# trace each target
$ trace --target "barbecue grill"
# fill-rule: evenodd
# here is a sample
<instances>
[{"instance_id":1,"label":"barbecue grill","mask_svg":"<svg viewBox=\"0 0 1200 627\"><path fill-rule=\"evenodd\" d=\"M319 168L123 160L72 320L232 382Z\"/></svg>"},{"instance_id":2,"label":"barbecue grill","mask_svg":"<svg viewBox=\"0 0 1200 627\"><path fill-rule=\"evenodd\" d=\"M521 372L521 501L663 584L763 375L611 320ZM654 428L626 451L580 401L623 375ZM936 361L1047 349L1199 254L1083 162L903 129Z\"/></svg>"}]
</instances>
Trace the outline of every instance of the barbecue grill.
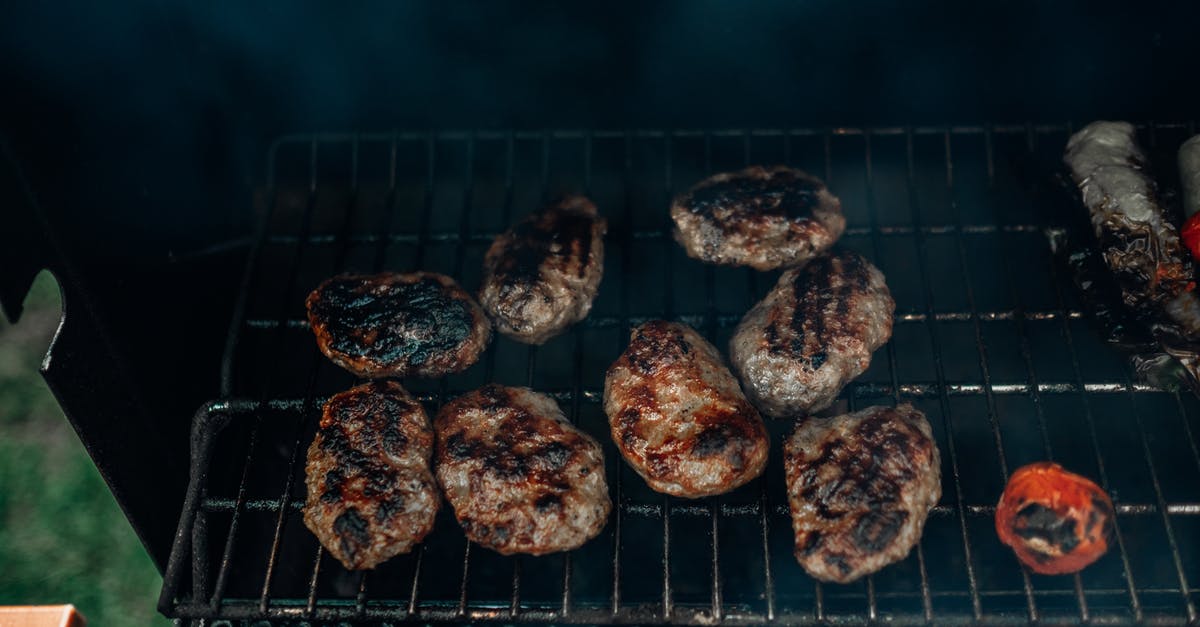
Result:
<instances>
[{"instance_id":1,"label":"barbecue grill","mask_svg":"<svg viewBox=\"0 0 1200 627\"><path fill-rule=\"evenodd\" d=\"M1081 124L1101 116L1140 118L1139 133L1165 189L1175 187L1173 149L1194 132L1195 87L1157 99L1118 90L1109 109L1095 103L1103 77L1071 78L1085 94L1071 101L1055 90L1057 62L1029 81L948 70L907 76L917 94L959 80L999 99L986 107L951 98L932 106L920 97L872 109L860 88L824 91L835 79L819 74L826 101L787 92L769 104L733 93L686 111L642 88L646 109L596 91L586 71L548 89L546 101L506 117L519 104L472 101L471 62L438 60L448 83L447 112L416 114L404 80L379 81L398 111L367 107L334 117L288 107L246 82L244 95L146 142L175 159L129 153L129 173L121 169L120 130L9 124L0 140L0 200L15 208L0 275L0 299L12 317L36 269L51 266L65 291L66 319L45 366L46 377L164 576L159 610L186 625L444 622L758 624L895 622L1198 623L1200 612L1200 399L1142 383L1094 325L1050 239L1084 213L1055 183L1067 137ZM852 585L820 584L795 561L779 448L790 422L768 420L772 457L762 477L727 495L692 501L653 493L615 451L601 404L604 372L624 349L631 327L657 317L687 322L724 352L735 325L779 276L691 261L670 235L669 199L705 176L751 164L788 164L822 177L842 200L849 226L839 245L861 252L885 273L897 305L893 337L830 411L909 401L928 415L942 458L943 495L910 557ZM539 348L498 336L476 366L443 379L402 381L432 415L444 403L489 381L532 387L557 399L570 420L603 443L614 510L602 534L576 551L541 557L504 557L467 542L447 506L424 544L365 573L350 573L324 552L303 523L304 459L325 399L357 382L318 353L304 314L304 295L337 272L417 269L446 273L474 291L491 239L542 202L562 192L587 193L609 221L604 279L590 317ZM993 530L994 507L1011 470L1047 458L1094 479L1113 495L1118 540L1102 560L1074 576L1039 576L1023 568ZM1141 43L1099 36L1082 45L1129 83ZM1042 59L1043 45L1069 57L1069 46L981 35L984 50L1010 52L1015 76ZM1186 67L1187 20L1176 20L1154 44L1157 77ZM865 84L889 83L888 67L854 55L850 37L818 40L862 64ZM241 120L233 103L295 113L283 123ZM937 9L900 12L916 34L930 35ZM34 119L39 100L4 102L7 119ZM696 73L662 77L662 93L685 94ZM59 185L55 146L70 146L79 128L81 149L64 153L63 178L86 185ZM854 35L893 43L891 24L883 20ZM1058 96L1031 108L1018 94L1030 85ZM946 18L962 38L988 30L965 18ZM795 15L853 20L849 11L810 7ZM563 113L558 104L595 100L597 114ZM626 28L626 19L596 17L598 31ZM495 71L525 86L520 62ZM341 70L375 57L353 47ZM280 130L328 127L359 131L280 134ZM1018 20L1005 12L991 24L1002 33ZM777 75L743 87L764 94ZM617 74L629 56L596 65ZM1040 17L1029 31L1053 30L1054 19ZM807 36L838 20L812 19ZM933 124L887 125L895 119L932 120ZM714 49L737 50L737 33ZM363 87L374 78L359 76L343 87ZM370 12L346 23L365 29Z\"/></svg>"},{"instance_id":2,"label":"barbecue grill","mask_svg":"<svg viewBox=\"0 0 1200 627\"><path fill-rule=\"evenodd\" d=\"M193 423L191 479L159 607L171 616L252 619L747 623L857 620L1195 620L1199 493L1196 488L1195 399L1133 383L1119 356L1098 342L1048 249L1047 197L1022 186L1011 157L1054 163L1070 130L1067 125L604 132L596 131L292 134L273 144L268 159L263 219L239 296L222 369L223 398L201 407ZM896 336L865 375L844 391L842 409L910 400L930 415L945 460L946 496L934 511L922 543L907 560L855 585L816 584L795 564L778 451L763 478L729 495L695 502L650 492L614 451L600 405L604 369L622 352L631 326L656 317L686 321L722 347L745 310L771 287L775 276L688 261L670 235L665 205L679 187L715 171L763 161L785 163L823 174L847 206L849 229L842 244L866 254L887 274L898 304ZM404 381L434 413L444 401L492 380L548 391L568 410L569 418L607 444L607 465L618 506L604 535L575 552L549 557L501 557L468 544L447 511L423 548L369 573L348 573L326 555L302 524L303 457L325 397L355 382L318 354L303 317L303 297L318 281L335 272L424 267L477 284L482 253L517 210L568 188L592 195L610 219L606 276L592 316L566 334L539 348L501 338L476 368L438 381ZM1051 458L1094 475L1117 496L1119 544L1100 564L1075 577L1041 577L1024 572L991 530L994 503L1011 467ZM1189 124L1146 125L1146 142L1185 138ZM782 421L768 423L776 442L791 426Z\"/></svg>"}]
</instances>

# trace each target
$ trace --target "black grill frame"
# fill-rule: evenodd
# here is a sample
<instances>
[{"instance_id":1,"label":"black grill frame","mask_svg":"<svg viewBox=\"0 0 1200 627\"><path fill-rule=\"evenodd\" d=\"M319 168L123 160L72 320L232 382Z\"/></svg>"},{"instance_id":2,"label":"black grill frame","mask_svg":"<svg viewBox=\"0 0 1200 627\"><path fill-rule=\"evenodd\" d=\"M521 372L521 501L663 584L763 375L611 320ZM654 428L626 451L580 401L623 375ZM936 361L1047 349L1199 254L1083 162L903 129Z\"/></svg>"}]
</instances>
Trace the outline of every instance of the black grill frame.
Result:
<instances>
[{"instance_id":1,"label":"black grill frame","mask_svg":"<svg viewBox=\"0 0 1200 627\"><path fill-rule=\"evenodd\" d=\"M1197 622L1197 596L1186 575L1200 556L1181 551L1174 527L1180 518L1200 516L1200 490L1187 500L1169 500L1160 485L1152 438L1138 407L1147 397L1172 399L1198 472L1197 413L1183 397L1120 377L1101 380L1085 377L1071 323L1085 317L1071 302L1070 287L1053 262L1044 268L1056 289L1052 308L1025 310L1016 277L1008 276L1013 308L982 310L968 264L977 240L994 240L1004 255L1020 255L1013 238L1041 238L1050 222L1006 223L997 206L991 222L965 222L956 201L954 144L963 137L983 141L988 188L998 188L998 139L1024 141L1031 160L1039 143L1059 150L1071 124L980 126L678 131L412 132L293 135L275 142L268 157L267 212L257 233L230 328L221 375L222 399L202 406L193 422L191 479L160 598L160 610L171 617L239 620L476 621L600 623L619 622L741 623L888 620L905 623L940 621ZM245 333L267 333L276 350L296 341L312 343L293 297L277 304L278 315L259 317L248 313L266 247L287 247L295 256L285 281L284 295L293 295L304 255L323 246L334 249L334 268L342 268L351 246L375 247L374 268L384 268L389 246L415 246L413 269L422 267L429 245L454 245L452 276L462 277L468 246L487 246L496 230L474 228L471 218L477 147L484 142L502 144L505 155L502 225L513 222L515 146L541 142L541 198L547 197L552 141L582 142L582 192L591 192L594 143L625 143L623 224L611 230L607 244L622 277L635 273L634 242L664 247L664 310L656 312L633 311L629 282L622 279L618 313L595 313L573 330L572 384L539 389L556 397L575 421L583 403L598 405L602 391L581 381L585 331L613 329L622 348L630 327L658 315L687 322L713 339L736 324L741 314L722 313L716 303L716 269L703 268L704 311L677 311L673 296L675 244L665 228L636 228L630 182L635 144L662 142L666 159L660 209L679 187L672 179L672 142L702 142L704 170L712 172L714 142L742 142L744 163L751 163L755 143L783 142L783 161L790 163L793 141L823 148L824 178L834 180L833 150L846 141L861 142L867 224L852 224L846 237L859 237L877 258L888 238L913 242L923 296L918 308L898 308L896 324L925 327L936 380L928 381L901 376L895 340L876 353L875 361L887 363L888 381L855 381L841 395L851 410L867 399L927 399L939 407L946 441L941 450L952 472L944 477L944 496L931 516L955 518L965 561L966 591L934 590L926 573L934 539L929 532L914 551L921 583L916 593L877 592L874 578L867 578L862 607L848 612L825 607L840 594L813 581L812 607L800 609L778 601L776 570L781 555L770 548L771 529L789 525L782 495L769 493L767 480L756 481L757 501L732 504L717 498L691 502L664 497L657 503L627 501L620 469L615 472L611 595L606 604L579 603L572 593L572 555L563 557L561 602L553 604L522 602L522 559L513 559L509 606L472 602L469 592L473 548L465 543L458 598L422 598L421 573L423 549L415 552L408 598L371 599L365 575L354 598L326 599L317 593L322 568L341 568L316 551L306 598L277 599L270 591L285 527L302 506L295 471L308 442L302 437L325 398L314 389L320 369L332 369L318 358L304 386L266 376L256 395L245 396L235 375ZM1019 588L990 590L980 587L970 523L992 516L995 506L965 499L959 452L956 448L953 398L983 397L1002 479L1009 474L997 398L1026 396L1034 408L1043 457L1054 458L1043 405L1046 395L1078 396L1088 426L1087 445L1095 456L1100 484L1110 483L1093 413L1095 405L1123 396L1132 404L1139 448L1153 485L1153 498L1145 502L1118 502L1118 554L1126 583L1125 588L1089 589L1076 574L1072 590L1041 589L1022 568ZM762 607L726 601L720 542L722 521L735 516L758 520L763 564ZM655 604L622 600L622 552L631 551L621 525L628 516L662 521L661 601ZM673 522L698 517L710 519L711 584L708 604L677 603L672 578ZM225 597L241 520L252 513L271 513L276 523L259 599ZM262 424L280 415L296 422L282 498L253 498L247 493ZM1119 528L1133 517L1157 517L1170 552L1174 586L1142 587L1132 576L1127 533ZM375 233L355 233L350 225L360 197L360 147L368 143L388 145L391 159L384 225ZM910 224L882 224L876 188L873 143L903 141ZM350 146L349 191L341 226L332 232L315 231L312 221L321 187L317 164L323 150ZM276 233L280 193L278 154L290 145L310 147L308 192L297 233ZM404 145L424 146L428 160L417 232L394 232L393 221L402 209L397 199L397 150ZM434 230L437 149L451 143L464 147L467 165L460 181L463 202L457 229ZM921 219L925 192L918 180L914 144L944 143L945 185L955 220L934 222ZM235 494L209 497L210 468L219 436L233 423L251 425ZM1072 376L1062 380L1041 380L1027 327L1032 322L1058 325L1070 351ZM952 237L968 306L950 312L936 307L941 288L930 266L929 240ZM991 322L1014 326L1025 371L1024 380L993 381L984 327ZM980 373L978 380L951 380L940 324L969 324ZM1195 125L1157 123L1140 127L1152 147L1158 134L1191 132ZM432 409L466 389L450 389L445 379L432 391L417 394ZM749 301L755 300L771 282L746 269ZM527 349L525 383L535 385L538 348ZM1040 604L1063 596L1074 598L1074 610L1044 610ZM486 381L495 376L495 347L478 364ZM1024 600L1024 611L985 607L1000 598ZM1125 598L1120 607L1093 608L1088 596ZM228 514L231 523L224 536L207 521L211 514ZM935 610L935 603L949 597L967 601L959 611ZM881 598L911 602L910 609L880 610ZM208 560L212 533L221 547L216 565Z\"/></svg>"}]
</instances>

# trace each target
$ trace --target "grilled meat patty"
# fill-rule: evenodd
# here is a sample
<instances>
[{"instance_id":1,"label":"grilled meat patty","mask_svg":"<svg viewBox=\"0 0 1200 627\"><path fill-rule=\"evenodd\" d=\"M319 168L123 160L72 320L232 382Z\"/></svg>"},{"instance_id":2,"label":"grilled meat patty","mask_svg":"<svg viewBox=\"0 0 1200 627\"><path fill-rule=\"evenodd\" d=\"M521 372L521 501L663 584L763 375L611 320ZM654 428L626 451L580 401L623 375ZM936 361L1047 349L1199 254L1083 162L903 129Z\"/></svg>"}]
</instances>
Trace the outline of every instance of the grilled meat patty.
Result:
<instances>
[{"instance_id":1,"label":"grilled meat patty","mask_svg":"<svg viewBox=\"0 0 1200 627\"><path fill-rule=\"evenodd\" d=\"M1178 326L1178 333L1187 339L1200 338L1200 299L1195 290L1195 278L1191 255L1182 244L1176 227L1167 216L1157 196L1157 186L1147 172L1149 163L1136 141L1135 127L1127 122L1098 121L1085 127L1069 138L1064 159L1090 213L1092 225L1104 259L1120 287L1124 304L1150 317L1165 317ZM1193 362L1189 367L1195 372L1199 367Z\"/></svg>"},{"instance_id":2,"label":"grilled meat patty","mask_svg":"<svg viewBox=\"0 0 1200 627\"><path fill-rule=\"evenodd\" d=\"M564 197L524 219L515 226L497 237L485 255L483 283L479 295L481 304L492 318L499 331L521 342L538 345L558 334L571 324L585 318L590 310L603 274L603 239L607 222L597 215L596 206L585 197L573 195Z\"/></svg>"},{"instance_id":3,"label":"grilled meat patty","mask_svg":"<svg viewBox=\"0 0 1200 627\"><path fill-rule=\"evenodd\" d=\"M768 168L753 166L737 172L718 174L702 181L675 199L671 207L671 215L675 223L674 236L691 257L715 264L745 266L763 270L799 265L833 245L846 228L839 199L829 192L822 181L800 170L779 166Z\"/></svg>"},{"instance_id":4,"label":"grilled meat patty","mask_svg":"<svg viewBox=\"0 0 1200 627\"><path fill-rule=\"evenodd\" d=\"M828 418L809 417L798 421L796 429L784 445L784 466L795 539L795 554L800 564L813 578L846 584L904 558L919 540L927 514L940 498L940 458L927 418L909 404L896 407L872 407L859 412Z\"/></svg>"},{"instance_id":5,"label":"grilled meat patty","mask_svg":"<svg viewBox=\"0 0 1200 627\"><path fill-rule=\"evenodd\" d=\"M538 555L577 548L601 532L611 508L605 477L603 453L599 442L569 423L553 399L529 389L490 384L447 403L437 415L437 478L466 536L472 541L506 555L517 553Z\"/></svg>"},{"instance_id":6,"label":"grilled meat patty","mask_svg":"<svg viewBox=\"0 0 1200 627\"><path fill-rule=\"evenodd\" d=\"M309 322L321 351L335 363L361 377L400 377L413 376L436 377L463 370L475 363L491 338L491 325L481 308L453 279L437 273L416 272L408 274L386 273L371 275L344 274L328 279L311 292L306 301Z\"/></svg>"},{"instance_id":7,"label":"grilled meat patty","mask_svg":"<svg viewBox=\"0 0 1200 627\"><path fill-rule=\"evenodd\" d=\"M435 438L424 409L399 383L377 380L334 395L325 403L319 428L307 454L304 522L331 554L350 570L370 569L398 554L407 553L431 531L440 502L430 465Z\"/></svg>"},{"instance_id":8,"label":"grilled meat patty","mask_svg":"<svg viewBox=\"0 0 1200 627\"><path fill-rule=\"evenodd\" d=\"M609 420L613 438L626 461L657 491L676 496L695 498L729 492L761 474L768 458L769 439L760 415L744 396L716 349L693 329L683 324L652 320L634 329L628 348L609 369L605 380L604 408Z\"/></svg>"},{"instance_id":9,"label":"grilled meat patty","mask_svg":"<svg viewBox=\"0 0 1200 627\"><path fill-rule=\"evenodd\" d=\"M831 404L846 383L866 370L873 352L890 339L895 305L881 272L860 255L850 251L836 251L817 258L803 267L786 271L772 290L743 317L730 341L730 359L748 395L762 412L776 418L798 416L823 409Z\"/></svg>"}]
</instances>

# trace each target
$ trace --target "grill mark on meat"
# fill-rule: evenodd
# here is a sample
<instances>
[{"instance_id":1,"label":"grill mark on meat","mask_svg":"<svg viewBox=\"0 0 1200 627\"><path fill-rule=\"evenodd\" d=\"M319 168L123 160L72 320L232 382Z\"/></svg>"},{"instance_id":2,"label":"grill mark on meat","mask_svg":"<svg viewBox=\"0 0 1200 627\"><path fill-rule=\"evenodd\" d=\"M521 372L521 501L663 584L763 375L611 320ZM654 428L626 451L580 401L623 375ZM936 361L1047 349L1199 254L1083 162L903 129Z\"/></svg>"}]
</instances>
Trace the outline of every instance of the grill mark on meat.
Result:
<instances>
[{"instance_id":1,"label":"grill mark on meat","mask_svg":"<svg viewBox=\"0 0 1200 627\"><path fill-rule=\"evenodd\" d=\"M567 195L530 214L497 237L484 255L484 274L479 293L481 303L500 331L521 342L540 344L587 316L603 275L603 236L607 228L606 220L598 215L597 207L584 196Z\"/></svg>"},{"instance_id":2,"label":"grill mark on meat","mask_svg":"<svg viewBox=\"0 0 1200 627\"><path fill-rule=\"evenodd\" d=\"M709 215L732 206L737 206L761 215L779 215L794 219L811 218L818 203L816 193L824 186L809 178L800 178L792 170L776 170L767 179L738 177L701 186L691 192L683 201L691 213L698 215Z\"/></svg>"},{"instance_id":3,"label":"grill mark on meat","mask_svg":"<svg viewBox=\"0 0 1200 627\"><path fill-rule=\"evenodd\" d=\"M715 349L689 326L663 321L650 321L632 330L629 347L609 369L605 379L604 410L609 417L612 436L625 459L649 483L651 488L665 493L691 498L726 492L741 485L761 473L770 443L760 417L744 396Z\"/></svg>"},{"instance_id":4,"label":"grill mark on meat","mask_svg":"<svg viewBox=\"0 0 1200 627\"><path fill-rule=\"evenodd\" d=\"M544 212L531 221L523 221L513 228L514 240L507 255L502 257L495 267L495 277L504 284L504 290L520 289L541 280L543 268L547 262L560 265L569 273L584 278L590 258L595 217L574 209L554 212Z\"/></svg>"},{"instance_id":5,"label":"grill mark on meat","mask_svg":"<svg viewBox=\"0 0 1200 627\"><path fill-rule=\"evenodd\" d=\"M844 385L867 368L872 353L890 338L894 305L881 273L859 254L841 249L814 259L802 267L789 270L781 276L773 289L742 318L730 341L730 361L740 376L746 393L760 411L774 418L796 417L820 410L831 404Z\"/></svg>"},{"instance_id":6,"label":"grill mark on meat","mask_svg":"<svg viewBox=\"0 0 1200 627\"><path fill-rule=\"evenodd\" d=\"M831 255L815 259L795 276L792 286L794 305L790 322L792 340L786 343L781 340L782 335L777 327L781 321L774 321L768 327L767 335L769 349L776 354L803 354L811 343L813 351L809 361L814 371L824 364L827 354L819 348L828 343L826 320L830 317L825 310L832 302L834 309L834 320L845 326L851 300L854 295L867 289L867 269L862 258L856 255L835 256ZM835 278L839 281L836 287L832 284Z\"/></svg>"},{"instance_id":7,"label":"grill mark on meat","mask_svg":"<svg viewBox=\"0 0 1200 627\"><path fill-rule=\"evenodd\" d=\"M337 394L326 402L313 444L309 447L306 464L306 498L303 521L332 555L350 569L370 568L399 553L407 552L431 530L439 503L429 466L434 438L423 409L397 382L377 381Z\"/></svg>"},{"instance_id":8,"label":"grill mark on meat","mask_svg":"<svg viewBox=\"0 0 1200 627\"><path fill-rule=\"evenodd\" d=\"M357 559L358 553L364 546L370 542L370 535L368 531L368 522L361 517L356 509L349 508L334 520L334 531L340 538L342 551L353 560Z\"/></svg>"},{"instance_id":9,"label":"grill mark on meat","mask_svg":"<svg viewBox=\"0 0 1200 627\"><path fill-rule=\"evenodd\" d=\"M800 265L829 248L845 230L845 220L838 200L819 179L799 170L780 166L773 167L751 166L740 171L717 174L700 182L674 199L670 211L674 224L673 235L691 257L716 264L749 266L761 270Z\"/></svg>"},{"instance_id":10,"label":"grill mark on meat","mask_svg":"<svg viewBox=\"0 0 1200 627\"><path fill-rule=\"evenodd\" d=\"M418 272L413 274L339 275L325 281L309 294L306 300L308 320L322 352L340 366L363 377L400 376L437 376L462 370L474 363L490 338L490 324L479 307L452 279L439 274Z\"/></svg>"},{"instance_id":11,"label":"grill mark on meat","mask_svg":"<svg viewBox=\"0 0 1200 627\"><path fill-rule=\"evenodd\" d=\"M599 532L610 507L602 469L602 452L596 441L567 423L554 401L530 390L490 384L444 405L438 416L438 478L467 536L473 541L505 554L518 553L541 554L574 548Z\"/></svg>"},{"instance_id":12,"label":"grill mark on meat","mask_svg":"<svg viewBox=\"0 0 1200 627\"><path fill-rule=\"evenodd\" d=\"M431 355L456 350L470 335L473 319L465 303L445 297L442 286L432 278L409 284L394 284L384 288L352 279L339 279L327 284L312 309L325 323L331 338L330 346L336 351L355 357L368 357L385 362L406 360L415 365L423 364ZM395 332L404 328L404 334Z\"/></svg>"},{"instance_id":13,"label":"grill mark on meat","mask_svg":"<svg viewBox=\"0 0 1200 627\"><path fill-rule=\"evenodd\" d=\"M785 469L795 537L795 555L805 570L818 579L846 583L904 557L917 541L929 510L940 496L938 457L925 417L906 404L895 409L878 407L847 415L823 419L809 418L799 423L796 430L785 443Z\"/></svg>"}]
</instances>

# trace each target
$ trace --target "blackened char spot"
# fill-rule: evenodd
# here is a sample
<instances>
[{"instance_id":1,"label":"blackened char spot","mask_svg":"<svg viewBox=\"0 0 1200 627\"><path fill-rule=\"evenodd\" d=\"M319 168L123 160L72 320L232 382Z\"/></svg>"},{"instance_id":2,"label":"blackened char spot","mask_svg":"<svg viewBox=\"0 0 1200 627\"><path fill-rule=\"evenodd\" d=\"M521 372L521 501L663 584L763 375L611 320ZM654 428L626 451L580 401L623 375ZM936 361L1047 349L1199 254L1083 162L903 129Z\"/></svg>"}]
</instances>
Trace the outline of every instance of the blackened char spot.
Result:
<instances>
[{"instance_id":1,"label":"blackened char spot","mask_svg":"<svg viewBox=\"0 0 1200 627\"><path fill-rule=\"evenodd\" d=\"M692 451L695 455L705 457L720 454L731 444L731 437L730 428L726 425L716 425L708 428L698 434L694 440Z\"/></svg>"},{"instance_id":2,"label":"blackened char spot","mask_svg":"<svg viewBox=\"0 0 1200 627\"><path fill-rule=\"evenodd\" d=\"M342 496L342 485L346 478L339 469L335 468L327 472L325 476L324 489L319 500L323 503L330 504L338 503Z\"/></svg>"},{"instance_id":3,"label":"blackened char spot","mask_svg":"<svg viewBox=\"0 0 1200 627\"><path fill-rule=\"evenodd\" d=\"M400 429L394 417L391 417L384 428L382 434L382 442L384 450L388 453L395 456L402 456L409 442L408 438Z\"/></svg>"},{"instance_id":4,"label":"blackened char spot","mask_svg":"<svg viewBox=\"0 0 1200 627\"><path fill-rule=\"evenodd\" d=\"M835 553L827 553L823 555L825 563L837 569L842 576L849 574L852 569L851 566L843 555Z\"/></svg>"},{"instance_id":5,"label":"blackened char spot","mask_svg":"<svg viewBox=\"0 0 1200 627\"><path fill-rule=\"evenodd\" d=\"M466 301L433 278L426 277L414 282L391 281L379 276L343 276L331 280L322 287L318 297L310 303L311 313L325 328L329 335L331 348L338 353L383 364L406 363L417 367L436 355L454 354L470 336L474 321Z\"/></svg>"},{"instance_id":6,"label":"blackened char spot","mask_svg":"<svg viewBox=\"0 0 1200 627\"><path fill-rule=\"evenodd\" d=\"M824 308L827 302L835 296L829 291L830 281L834 269L830 255L815 259L797 273L792 285L794 306L791 323L791 341L787 344L778 343L771 347L773 353L799 357L804 354L806 339L805 324L808 320L809 332L815 346L819 351L826 340Z\"/></svg>"},{"instance_id":7,"label":"blackened char spot","mask_svg":"<svg viewBox=\"0 0 1200 627\"><path fill-rule=\"evenodd\" d=\"M854 529L853 536L856 545L866 551L874 553L885 550L897 536L908 517L908 512L901 510L894 510L886 511L872 510L860 517Z\"/></svg>"},{"instance_id":8,"label":"blackened char spot","mask_svg":"<svg viewBox=\"0 0 1200 627\"><path fill-rule=\"evenodd\" d=\"M1052 510L1038 503L1029 503L1017 511L1013 523L1013 534L1026 540L1037 539L1057 548L1061 554L1069 554L1080 544L1076 521L1068 517L1062 517ZM1033 545L1026 543L1027 548L1038 552Z\"/></svg>"},{"instance_id":9,"label":"blackened char spot","mask_svg":"<svg viewBox=\"0 0 1200 627\"><path fill-rule=\"evenodd\" d=\"M849 440L835 437L823 442L818 457L804 465L800 473L801 497L813 504L817 515L826 519L839 519L849 512L870 509L887 509L889 505L897 503L905 486L916 474L912 462L914 442L890 418L896 410L886 409L864 418L855 429L853 438ZM832 477L822 477L822 468L834 468Z\"/></svg>"},{"instance_id":10,"label":"blackened char spot","mask_svg":"<svg viewBox=\"0 0 1200 627\"><path fill-rule=\"evenodd\" d=\"M827 353L824 351L818 351L811 356L810 361L811 366L814 370L820 368L825 362L827 358Z\"/></svg>"},{"instance_id":11,"label":"blackened char spot","mask_svg":"<svg viewBox=\"0 0 1200 627\"><path fill-rule=\"evenodd\" d=\"M461 432L449 436L446 440L445 449L447 453L452 459L459 460L467 459L473 456L473 451L475 447L468 443Z\"/></svg>"},{"instance_id":12,"label":"blackened char spot","mask_svg":"<svg viewBox=\"0 0 1200 627\"><path fill-rule=\"evenodd\" d=\"M544 512L561 507L561 498L559 495L551 493L547 493L536 499L535 504L536 509L540 512Z\"/></svg>"},{"instance_id":13,"label":"blackened char spot","mask_svg":"<svg viewBox=\"0 0 1200 627\"><path fill-rule=\"evenodd\" d=\"M349 508L334 520L333 529L339 538L343 553L350 557L352 561L359 550L366 547L370 541L369 527L367 521L361 517L356 509Z\"/></svg>"},{"instance_id":14,"label":"blackened char spot","mask_svg":"<svg viewBox=\"0 0 1200 627\"><path fill-rule=\"evenodd\" d=\"M1098 512L1103 519L1101 535L1108 544L1112 539L1115 532L1114 521L1115 514L1109 501L1099 496L1093 495L1091 500L1094 512Z\"/></svg>"},{"instance_id":15,"label":"blackened char spot","mask_svg":"<svg viewBox=\"0 0 1200 627\"><path fill-rule=\"evenodd\" d=\"M724 181L705 185L694 190L684 201L690 212L697 215L711 215L718 209L734 210L759 215L771 215L782 216L793 220L810 218L818 202L817 193L824 187L814 180L806 177L798 177L793 171L773 172L768 178L751 178L739 175Z\"/></svg>"},{"instance_id":16,"label":"blackened char spot","mask_svg":"<svg viewBox=\"0 0 1200 627\"><path fill-rule=\"evenodd\" d=\"M810 555L819 549L823 538L821 532L818 530L813 530L808 533L805 539L803 546L799 547L799 553L804 556Z\"/></svg>"},{"instance_id":17,"label":"blackened char spot","mask_svg":"<svg viewBox=\"0 0 1200 627\"><path fill-rule=\"evenodd\" d=\"M401 494L396 494L388 498L379 501L375 514L376 522L383 523L399 512L403 511L405 504L405 497Z\"/></svg>"},{"instance_id":18,"label":"blackened char spot","mask_svg":"<svg viewBox=\"0 0 1200 627\"><path fill-rule=\"evenodd\" d=\"M571 449L563 443L557 442L550 442L533 454L542 466L550 470L557 470L561 468L566 464L570 457Z\"/></svg>"},{"instance_id":19,"label":"blackened char spot","mask_svg":"<svg viewBox=\"0 0 1200 627\"><path fill-rule=\"evenodd\" d=\"M596 218L576 210L551 207L526 219L514 227L512 243L504 255L498 260L494 275L502 284L531 284L540 280L543 265L548 264L565 270L576 268L579 276L583 276L590 258L592 233Z\"/></svg>"}]
</instances>

